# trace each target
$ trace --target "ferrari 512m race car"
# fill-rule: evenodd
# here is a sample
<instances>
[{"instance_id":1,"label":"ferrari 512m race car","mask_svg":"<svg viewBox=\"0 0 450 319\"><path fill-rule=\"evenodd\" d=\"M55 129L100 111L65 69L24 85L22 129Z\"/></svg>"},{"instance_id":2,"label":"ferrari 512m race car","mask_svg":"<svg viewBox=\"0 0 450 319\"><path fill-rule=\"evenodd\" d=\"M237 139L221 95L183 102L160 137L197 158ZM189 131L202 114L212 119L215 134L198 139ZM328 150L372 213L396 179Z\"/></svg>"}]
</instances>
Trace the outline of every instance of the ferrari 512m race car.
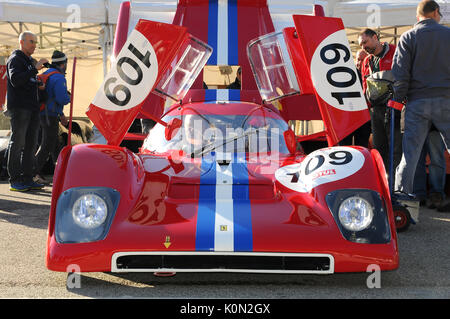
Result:
<instances>
[{"instance_id":1,"label":"ferrari 512m race car","mask_svg":"<svg viewBox=\"0 0 450 319\"><path fill-rule=\"evenodd\" d=\"M86 113L106 139L108 144L82 144L67 147L61 152L55 171L49 225L46 262L48 269L65 272L75 264L81 272L230 272L327 274L338 272L365 272L371 264L382 270L392 270L398 268L398 254L396 225L383 161L377 151L355 146L338 146L339 141L370 119L341 19L312 15L292 15L293 26L276 31L265 1L228 1L228 7L217 6L217 2L180 0L172 24L141 19L132 27L129 2L122 4L115 39L115 62ZM207 65L239 65L242 71L241 89L205 89L201 77L203 66ZM119 146L132 122L139 116L152 119L156 124L145 139L138 154ZM323 119L324 131L310 135L295 135L289 121ZM306 144L316 140L326 143L325 147L305 152Z\"/></svg>"}]
</instances>

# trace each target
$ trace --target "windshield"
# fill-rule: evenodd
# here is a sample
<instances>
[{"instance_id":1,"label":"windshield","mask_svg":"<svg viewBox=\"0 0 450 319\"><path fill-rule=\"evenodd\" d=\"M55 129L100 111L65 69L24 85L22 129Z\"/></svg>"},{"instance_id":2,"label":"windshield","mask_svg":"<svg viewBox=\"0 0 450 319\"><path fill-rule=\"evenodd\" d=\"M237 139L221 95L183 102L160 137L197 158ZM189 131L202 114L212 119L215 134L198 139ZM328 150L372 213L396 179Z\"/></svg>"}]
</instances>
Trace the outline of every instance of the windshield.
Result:
<instances>
[{"instance_id":1,"label":"windshield","mask_svg":"<svg viewBox=\"0 0 450 319\"><path fill-rule=\"evenodd\" d=\"M165 127L160 124L156 124L147 137L143 145L144 149L152 152L163 153L173 150L181 150L187 155L193 157L201 157L212 152L221 153L240 153L242 152L264 154L275 152L289 154L284 138L283 133L288 130L288 126L286 122L280 118L264 116L264 112L258 111L248 115L205 115L197 113L193 110L180 115L173 116L169 115L163 118L163 121L168 122L176 117L182 120L182 126L170 141L166 140L165 135Z\"/></svg>"}]
</instances>

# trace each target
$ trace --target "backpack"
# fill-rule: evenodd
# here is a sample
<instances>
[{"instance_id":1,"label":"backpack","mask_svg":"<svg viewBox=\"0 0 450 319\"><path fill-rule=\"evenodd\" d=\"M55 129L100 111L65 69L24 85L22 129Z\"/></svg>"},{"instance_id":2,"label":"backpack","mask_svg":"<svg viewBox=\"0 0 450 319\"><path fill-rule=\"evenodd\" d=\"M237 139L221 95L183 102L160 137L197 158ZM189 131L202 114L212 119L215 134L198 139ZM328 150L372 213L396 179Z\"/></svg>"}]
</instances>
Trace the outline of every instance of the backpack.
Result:
<instances>
[{"instance_id":1,"label":"backpack","mask_svg":"<svg viewBox=\"0 0 450 319\"><path fill-rule=\"evenodd\" d=\"M44 73L37 75L38 79L38 82L45 84L45 89L41 90L39 88L39 99L40 111L43 111L45 108L46 103L48 99L48 94L46 89L47 87L47 82L50 76L56 73L61 73L58 71L51 71L53 72L45 73L44 75Z\"/></svg>"}]
</instances>

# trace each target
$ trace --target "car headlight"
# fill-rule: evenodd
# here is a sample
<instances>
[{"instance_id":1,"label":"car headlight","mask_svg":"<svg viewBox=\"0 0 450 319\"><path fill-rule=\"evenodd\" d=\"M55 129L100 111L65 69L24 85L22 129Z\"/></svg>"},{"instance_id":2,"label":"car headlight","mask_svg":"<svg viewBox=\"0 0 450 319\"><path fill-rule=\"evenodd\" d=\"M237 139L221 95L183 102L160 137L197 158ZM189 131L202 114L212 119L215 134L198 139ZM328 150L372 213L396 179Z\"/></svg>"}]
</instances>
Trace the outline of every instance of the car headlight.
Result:
<instances>
[{"instance_id":1,"label":"car headlight","mask_svg":"<svg viewBox=\"0 0 450 319\"><path fill-rule=\"evenodd\" d=\"M108 213L108 209L106 203L102 198L97 195L93 194L86 194L77 199L74 204L72 209L72 213L75 223L84 228L91 229L99 226L105 222Z\"/></svg>"},{"instance_id":2,"label":"car headlight","mask_svg":"<svg viewBox=\"0 0 450 319\"><path fill-rule=\"evenodd\" d=\"M360 231L367 228L371 223L373 219L373 209L368 201L358 196L354 196L346 199L340 204L338 213L339 219L343 227L351 231Z\"/></svg>"},{"instance_id":3,"label":"car headlight","mask_svg":"<svg viewBox=\"0 0 450 319\"><path fill-rule=\"evenodd\" d=\"M386 199L383 199L378 192L368 189L340 189L328 193L325 197L328 206L344 239L357 243L378 244L388 243L391 239L391 233L386 206L387 204Z\"/></svg>"},{"instance_id":4,"label":"car headlight","mask_svg":"<svg viewBox=\"0 0 450 319\"><path fill-rule=\"evenodd\" d=\"M120 193L114 189L105 187L76 187L64 191L60 196L57 203L55 221L55 235L57 243L82 243L102 240L106 237L120 201Z\"/></svg>"}]
</instances>

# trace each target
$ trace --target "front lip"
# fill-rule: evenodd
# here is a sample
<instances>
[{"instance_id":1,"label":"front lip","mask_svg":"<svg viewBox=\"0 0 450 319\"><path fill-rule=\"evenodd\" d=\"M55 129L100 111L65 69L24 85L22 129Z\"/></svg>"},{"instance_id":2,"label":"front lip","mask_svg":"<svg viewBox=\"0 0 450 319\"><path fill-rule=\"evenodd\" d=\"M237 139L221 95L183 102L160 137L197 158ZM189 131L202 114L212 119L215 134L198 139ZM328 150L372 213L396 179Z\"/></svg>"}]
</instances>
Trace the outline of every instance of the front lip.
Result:
<instances>
[{"instance_id":1,"label":"front lip","mask_svg":"<svg viewBox=\"0 0 450 319\"><path fill-rule=\"evenodd\" d=\"M164 251L160 249L127 249L123 247L120 249L115 249L111 247L107 247L93 243L81 244L58 244L50 239L47 256L46 265L48 269L54 271L67 272L68 267L72 265L77 265L81 272L108 272L112 271L129 272L124 270L120 271L113 266L113 258L126 255L135 254L145 255L145 254L168 255L172 254L185 255L220 254L224 252L206 252L189 250L187 251ZM269 252L266 250L249 252L248 254L260 255L268 253L284 255L297 255L332 256L333 264L333 273L350 272L366 272L369 266L376 265L380 267L380 270L394 270L398 268L399 260L398 252L394 243L381 245L359 244L348 242L349 246L333 249L331 248L312 251L308 250L302 252L300 248L295 251L280 252ZM180 272L230 272L289 273L287 270L276 270L278 271L239 269L231 270L219 269L176 269ZM155 270L135 270L140 272L151 271L174 271L174 268L155 268ZM237 255L242 252L226 252L226 254ZM293 271L297 273L302 273L302 271ZM130 248L134 245L126 245Z\"/></svg>"}]
</instances>

